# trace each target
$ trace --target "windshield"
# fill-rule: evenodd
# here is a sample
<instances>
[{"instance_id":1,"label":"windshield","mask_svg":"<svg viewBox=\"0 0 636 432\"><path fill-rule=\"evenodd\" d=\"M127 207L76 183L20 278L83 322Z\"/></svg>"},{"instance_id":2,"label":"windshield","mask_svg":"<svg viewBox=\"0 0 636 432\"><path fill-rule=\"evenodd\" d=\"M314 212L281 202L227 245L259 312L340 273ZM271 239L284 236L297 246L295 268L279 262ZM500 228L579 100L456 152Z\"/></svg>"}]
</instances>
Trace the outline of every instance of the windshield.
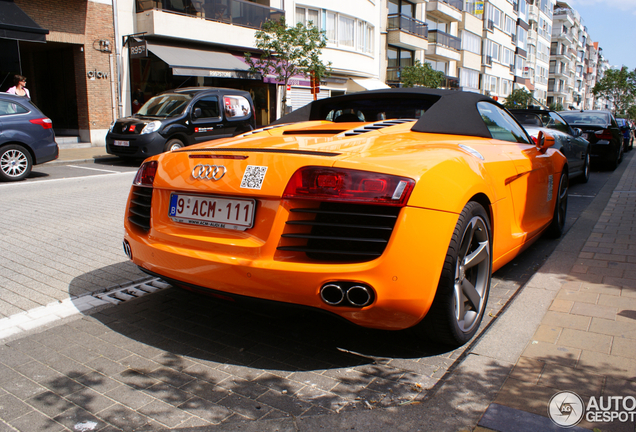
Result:
<instances>
[{"instance_id":1,"label":"windshield","mask_svg":"<svg viewBox=\"0 0 636 432\"><path fill-rule=\"evenodd\" d=\"M179 115L183 113L192 96L188 94L161 94L150 99L141 107L137 113L138 115L162 117L171 117Z\"/></svg>"},{"instance_id":2,"label":"windshield","mask_svg":"<svg viewBox=\"0 0 636 432\"><path fill-rule=\"evenodd\" d=\"M609 120L608 115L600 112L594 113L585 113L579 112L573 111L575 112L560 112L559 114L571 125L575 127L577 124L586 125L600 125L604 126L608 124Z\"/></svg>"}]
</instances>

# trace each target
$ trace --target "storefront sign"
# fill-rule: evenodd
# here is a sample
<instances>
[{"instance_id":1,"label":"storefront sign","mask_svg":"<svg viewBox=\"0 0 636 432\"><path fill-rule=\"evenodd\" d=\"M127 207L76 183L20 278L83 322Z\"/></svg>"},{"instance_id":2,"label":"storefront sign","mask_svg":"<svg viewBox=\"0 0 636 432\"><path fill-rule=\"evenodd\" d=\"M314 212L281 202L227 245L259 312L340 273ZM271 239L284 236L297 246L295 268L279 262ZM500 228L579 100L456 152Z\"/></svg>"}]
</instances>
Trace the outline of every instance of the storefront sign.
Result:
<instances>
[{"instance_id":1,"label":"storefront sign","mask_svg":"<svg viewBox=\"0 0 636 432\"><path fill-rule=\"evenodd\" d=\"M132 38L128 40L130 59L139 58L147 58L147 43L145 39L141 40Z\"/></svg>"},{"instance_id":2,"label":"storefront sign","mask_svg":"<svg viewBox=\"0 0 636 432\"><path fill-rule=\"evenodd\" d=\"M99 79L107 79L109 76L109 72L106 72L95 70L91 71L87 71L87 77L92 80Z\"/></svg>"}]
</instances>

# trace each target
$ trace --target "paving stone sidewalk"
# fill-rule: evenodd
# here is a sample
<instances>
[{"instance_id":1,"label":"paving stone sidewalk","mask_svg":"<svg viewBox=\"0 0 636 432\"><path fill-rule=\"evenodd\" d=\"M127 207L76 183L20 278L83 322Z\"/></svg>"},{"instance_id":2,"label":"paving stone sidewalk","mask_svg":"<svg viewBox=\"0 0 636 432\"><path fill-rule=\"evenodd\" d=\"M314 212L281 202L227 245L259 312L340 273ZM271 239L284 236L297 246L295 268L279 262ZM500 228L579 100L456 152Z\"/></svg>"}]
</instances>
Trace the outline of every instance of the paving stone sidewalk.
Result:
<instances>
[{"instance_id":1,"label":"paving stone sidewalk","mask_svg":"<svg viewBox=\"0 0 636 432\"><path fill-rule=\"evenodd\" d=\"M552 278L556 295L497 396L479 423L484 429L504 432L526 430L520 424L532 425L535 430L555 426L548 418L547 402L560 390L578 393L586 407L591 397L623 397L633 401L636 396L636 158L632 158L603 212L591 231L586 233L586 240L580 253L568 264L569 270ZM623 416L624 421L601 422L592 414L584 416L578 427L603 431L634 431L636 414L635 405L629 402L627 406L633 414ZM626 411L619 403L620 411Z\"/></svg>"}]
</instances>

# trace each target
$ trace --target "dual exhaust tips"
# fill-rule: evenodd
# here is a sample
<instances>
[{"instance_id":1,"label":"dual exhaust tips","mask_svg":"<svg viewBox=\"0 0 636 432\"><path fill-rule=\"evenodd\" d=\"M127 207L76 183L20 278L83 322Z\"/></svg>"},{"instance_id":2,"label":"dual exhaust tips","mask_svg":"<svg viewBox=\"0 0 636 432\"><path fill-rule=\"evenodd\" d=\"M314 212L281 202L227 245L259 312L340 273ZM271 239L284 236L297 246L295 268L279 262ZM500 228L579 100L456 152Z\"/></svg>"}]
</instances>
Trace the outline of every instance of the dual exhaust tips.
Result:
<instances>
[{"instance_id":1,"label":"dual exhaust tips","mask_svg":"<svg viewBox=\"0 0 636 432\"><path fill-rule=\"evenodd\" d=\"M327 304L333 306L363 307L372 303L375 297L373 289L366 285L348 282L332 282L321 287L320 292L321 299Z\"/></svg>"}]
</instances>

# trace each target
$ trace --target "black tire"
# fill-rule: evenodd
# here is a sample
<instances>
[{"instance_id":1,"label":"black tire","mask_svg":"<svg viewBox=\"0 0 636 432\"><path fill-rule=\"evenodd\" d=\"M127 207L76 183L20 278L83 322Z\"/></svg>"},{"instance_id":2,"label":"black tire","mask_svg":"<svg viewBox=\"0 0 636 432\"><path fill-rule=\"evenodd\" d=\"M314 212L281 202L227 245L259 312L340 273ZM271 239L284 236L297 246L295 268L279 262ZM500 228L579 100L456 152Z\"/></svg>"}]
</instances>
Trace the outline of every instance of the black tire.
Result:
<instances>
[{"instance_id":1,"label":"black tire","mask_svg":"<svg viewBox=\"0 0 636 432\"><path fill-rule=\"evenodd\" d=\"M7 181L19 181L27 177L30 173L32 169L33 163L31 155L23 146L15 144L11 144L0 148L0 180Z\"/></svg>"},{"instance_id":2,"label":"black tire","mask_svg":"<svg viewBox=\"0 0 636 432\"><path fill-rule=\"evenodd\" d=\"M568 176L566 171L564 170L561 175L557 195L555 201L555 206L552 221L546 231L546 235L551 238L557 238L561 236L563 232L565 224L565 220L567 212L568 190Z\"/></svg>"},{"instance_id":3,"label":"black tire","mask_svg":"<svg viewBox=\"0 0 636 432\"><path fill-rule=\"evenodd\" d=\"M184 147L184 143L179 139L175 138L171 138L173 139L168 140L164 147L164 152L173 151Z\"/></svg>"},{"instance_id":4,"label":"black tire","mask_svg":"<svg viewBox=\"0 0 636 432\"><path fill-rule=\"evenodd\" d=\"M492 269L492 236L488 213L479 203L471 201L464 208L459 216L447 253L444 265L432 306L425 318L418 324L417 329L431 339L444 344L456 347L466 343L476 334L482 320L489 294Z\"/></svg>"},{"instance_id":5,"label":"black tire","mask_svg":"<svg viewBox=\"0 0 636 432\"><path fill-rule=\"evenodd\" d=\"M588 149L586 153L584 165L583 170L583 172L579 178L580 183L586 183L589 181L590 175L591 160L590 153L590 149Z\"/></svg>"},{"instance_id":6,"label":"black tire","mask_svg":"<svg viewBox=\"0 0 636 432\"><path fill-rule=\"evenodd\" d=\"M618 166L621 162L623 158L623 147L624 146L620 145L618 150L618 154L616 160L609 162L608 163L608 168L612 171L614 171Z\"/></svg>"}]
</instances>

